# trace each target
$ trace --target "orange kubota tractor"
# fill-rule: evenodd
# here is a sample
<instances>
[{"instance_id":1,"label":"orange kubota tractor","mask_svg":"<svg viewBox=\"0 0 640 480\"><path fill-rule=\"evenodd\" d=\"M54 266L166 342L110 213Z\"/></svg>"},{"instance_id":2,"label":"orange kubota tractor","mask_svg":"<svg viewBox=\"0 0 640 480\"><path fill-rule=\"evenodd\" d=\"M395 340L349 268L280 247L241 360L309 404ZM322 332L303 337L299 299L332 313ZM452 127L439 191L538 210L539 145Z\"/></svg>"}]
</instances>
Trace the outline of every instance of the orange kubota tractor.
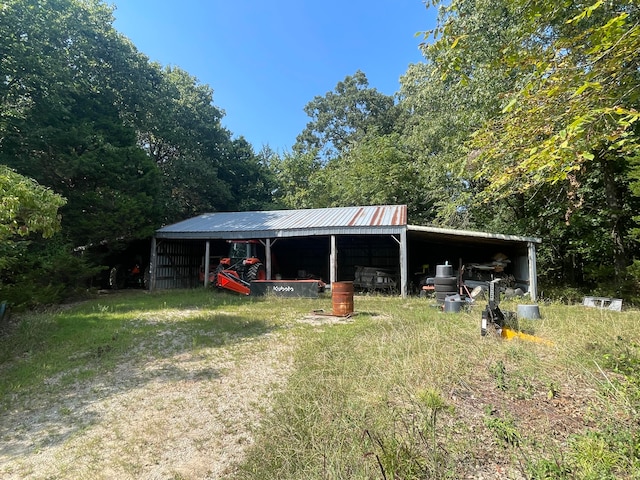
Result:
<instances>
[{"instance_id":1,"label":"orange kubota tractor","mask_svg":"<svg viewBox=\"0 0 640 480\"><path fill-rule=\"evenodd\" d=\"M235 240L230 242L230 248L229 256L221 259L219 264L214 270L209 273L209 282L216 287L230 290L241 294L250 295L250 282L254 280L266 280L266 274L265 268L262 262L257 256L257 247L259 243L257 240ZM202 270L200 274L200 280L204 281L204 271Z\"/></svg>"}]
</instances>

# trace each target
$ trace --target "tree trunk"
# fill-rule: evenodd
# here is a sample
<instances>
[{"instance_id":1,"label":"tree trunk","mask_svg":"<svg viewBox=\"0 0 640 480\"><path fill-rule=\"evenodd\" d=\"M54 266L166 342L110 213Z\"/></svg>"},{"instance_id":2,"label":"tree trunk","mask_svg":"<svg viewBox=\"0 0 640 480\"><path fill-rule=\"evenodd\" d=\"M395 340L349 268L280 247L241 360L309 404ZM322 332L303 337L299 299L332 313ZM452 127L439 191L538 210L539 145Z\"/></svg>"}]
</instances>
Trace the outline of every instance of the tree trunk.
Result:
<instances>
[{"instance_id":1,"label":"tree trunk","mask_svg":"<svg viewBox=\"0 0 640 480\"><path fill-rule=\"evenodd\" d=\"M603 175L602 177L606 202L605 213L608 215L610 227L610 234L613 250L613 259L615 277L614 282L617 287L621 286L623 281L627 265L626 251L624 243L622 204L621 198L622 194L620 187L616 181L615 163L613 159L607 159L605 152L599 152L599 159Z\"/></svg>"}]
</instances>

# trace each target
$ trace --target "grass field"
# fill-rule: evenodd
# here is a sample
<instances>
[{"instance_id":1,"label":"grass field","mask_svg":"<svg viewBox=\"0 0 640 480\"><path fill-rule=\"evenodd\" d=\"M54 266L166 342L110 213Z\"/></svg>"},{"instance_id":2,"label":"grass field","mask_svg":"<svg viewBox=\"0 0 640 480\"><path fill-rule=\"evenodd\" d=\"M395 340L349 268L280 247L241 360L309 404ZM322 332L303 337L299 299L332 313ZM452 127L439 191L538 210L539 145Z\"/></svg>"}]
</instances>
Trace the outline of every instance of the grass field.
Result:
<instances>
[{"instance_id":1,"label":"grass field","mask_svg":"<svg viewBox=\"0 0 640 480\"><path fill-rule=\"evenodd\" d=\"M251 299L202 290L157 293L127 292L101 297L62 309L14 317L3 329L0 361L0 473L1 478L183 478L284 479L560 478L573 479L640 478L640 315L637 311L613 312L567 305L541 305L542 320L520 321L519 329L547 341L533 342L479 334L481 304L456 314L442 313L425 299L356 295L354 316L345 319L312 314L317 309L331 310L331 299ZM503 310L515 310L517 306L502 302Z\"/></svg>"}]
</instances>

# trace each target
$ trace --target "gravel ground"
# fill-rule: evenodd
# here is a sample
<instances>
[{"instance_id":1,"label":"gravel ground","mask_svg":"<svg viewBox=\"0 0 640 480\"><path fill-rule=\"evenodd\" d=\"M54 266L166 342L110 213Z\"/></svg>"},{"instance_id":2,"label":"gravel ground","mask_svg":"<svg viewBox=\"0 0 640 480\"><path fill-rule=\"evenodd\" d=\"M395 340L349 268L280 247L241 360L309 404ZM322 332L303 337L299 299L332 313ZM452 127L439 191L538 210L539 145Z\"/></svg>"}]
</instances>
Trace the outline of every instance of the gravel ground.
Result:
<instances>
[{"instance_id":1,"label":"gravel ground","mask_svg":"<svg viewBox=\"0 0 640 480\"><path fill-rule=\"evenodd\" d=\"M48 379L43 391L6 414L0 423L0 477L4 479L169 479L217 479L229 475L253 440L252 433L269 408L273 394L282 388L291 369L291 359L294 346L290 335L268 334L213 348L176 350L175 345L188 340L167 333L160 355L154 355L145 361L138 352L133 352L111 372L97 375L83 381L81 371ZM73 377L71 387L59 387ZM142 321L164 321L168 319L147 319Z\"/></svg>"}]
</instances>

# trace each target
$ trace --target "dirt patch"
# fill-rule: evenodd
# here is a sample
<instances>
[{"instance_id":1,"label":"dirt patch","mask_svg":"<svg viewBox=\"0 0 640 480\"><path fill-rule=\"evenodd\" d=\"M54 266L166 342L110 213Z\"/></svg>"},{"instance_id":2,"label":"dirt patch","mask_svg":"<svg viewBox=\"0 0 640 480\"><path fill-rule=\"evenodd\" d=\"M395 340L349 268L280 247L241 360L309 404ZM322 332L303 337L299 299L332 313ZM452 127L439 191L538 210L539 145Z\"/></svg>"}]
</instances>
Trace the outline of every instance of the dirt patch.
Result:
<instances>
[{"instance_id":1,"label":"dirt patch","mask_svg":"<svg viewBox=\"0 0 640 480\"><path fill-rule=\"evenodd\" d=\"M272 395L284 385L291 369L292 337L271 333L213 348L202 348L171 354L171 343L167 351L141 362L137 352L110 372L93 376L87 381L80 380L83 372L70 372L47 379L42 393L30 398L4 416L0 430L0 477L7 479L92 478L96 479L219 478L229 474L253 440L253 432L269 409ZM70 387L60 388L60 384L74 379ZM148 318L143 321L163 322L168 320Z\"/></svg>"},{"instance_id":2,"label":"dirt patch","mask_svg":"<svg viewBox=\"0 0 640 480\"><path fill-rule=\"evenodd\" d=\"M494 379L478 375L458 383L449 393L449 400L455 408L455 419L463 419L464 427L461 433L474 439L474 462L466 466L467 478L494 479L523 479L528 477L522 471L525 462L542 454L549 460L566 449L570 438L574 435L583 433L593 426L589 413L597 393L587 386L577 375L553 391L543 384L533 383L526 388L518 390L511 386L505 392L497 387ZM509 437L509 432L516 433L515 437ZM514 429L508 428L511 423Z\"/></svg>"},{"instance_id":3,"label":"dirt patch","mask_svg":"<svg viewBox=\"0 0 640 480\"><path fill-rule=\"evenodd\" d=\"M317 313L313 313L305 316L298 321L302 323L308 324L317 327L319 327L327 325L331 325L353 323L356 314L345 316L337 316L320 311Z\"/></svg>"}]
</instances>

